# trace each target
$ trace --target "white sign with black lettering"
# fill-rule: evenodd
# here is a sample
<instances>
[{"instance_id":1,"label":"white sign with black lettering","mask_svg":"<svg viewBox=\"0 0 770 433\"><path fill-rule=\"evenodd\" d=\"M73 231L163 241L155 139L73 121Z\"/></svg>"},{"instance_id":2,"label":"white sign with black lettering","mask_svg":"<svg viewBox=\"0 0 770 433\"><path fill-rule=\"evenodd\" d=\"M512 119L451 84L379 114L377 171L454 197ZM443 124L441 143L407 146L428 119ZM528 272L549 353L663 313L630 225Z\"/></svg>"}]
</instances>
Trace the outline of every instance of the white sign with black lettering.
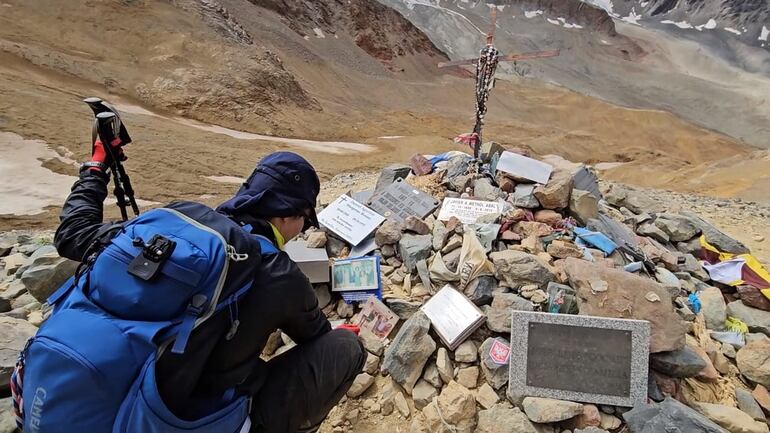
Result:
<instances>
[{"instance_id":1,"label":"white sign with black lettering","mask_svg":"<svg viewBox=\"0 0 770 433\"><path fill-rule=\"evenodd\" d=\"M480 217L491 214L500 214L503 209L503 204L498 202L452 198L445 198L442 205L438 218L440 221L448 221L451 217L455 217L460 220L463 224L474 224Z\"/></svg>"},{"instance_id":2,"label":"white sign with black lettering","mask_svg":"<svg viewBox=\"0 0 770 433\"><path fill-rule=\"evenodd\" d=\"M385 218L347 195L342 195L322 211L318 215L319 223L332 231L353 246L357 245L374 231L385 219Z\"/></svg>"}]
</instances>

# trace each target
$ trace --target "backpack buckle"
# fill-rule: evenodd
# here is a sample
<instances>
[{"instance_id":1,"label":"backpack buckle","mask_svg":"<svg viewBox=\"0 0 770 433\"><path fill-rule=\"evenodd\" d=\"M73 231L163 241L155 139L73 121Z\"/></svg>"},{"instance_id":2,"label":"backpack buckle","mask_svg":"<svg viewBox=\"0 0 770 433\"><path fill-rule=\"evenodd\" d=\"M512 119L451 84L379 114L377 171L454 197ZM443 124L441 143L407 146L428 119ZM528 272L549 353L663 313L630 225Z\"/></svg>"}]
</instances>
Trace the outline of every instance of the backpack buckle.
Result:
<instances>
[{"instance_id":1,"label":"backpack buckle","mask_svg":"<svg viewBox=\"0 0 770 433\"><path fill-rule=\"evenodd\" d=\"M128 267L128 273L146 281L150 280L158 274L163 264L172 254L176 246L176 242L164 237L161 235L156 235L146 244L140 239L135 239L135 244L139 246L143 245L142 253L132 260Z\"/></svg>"}]
</instances>

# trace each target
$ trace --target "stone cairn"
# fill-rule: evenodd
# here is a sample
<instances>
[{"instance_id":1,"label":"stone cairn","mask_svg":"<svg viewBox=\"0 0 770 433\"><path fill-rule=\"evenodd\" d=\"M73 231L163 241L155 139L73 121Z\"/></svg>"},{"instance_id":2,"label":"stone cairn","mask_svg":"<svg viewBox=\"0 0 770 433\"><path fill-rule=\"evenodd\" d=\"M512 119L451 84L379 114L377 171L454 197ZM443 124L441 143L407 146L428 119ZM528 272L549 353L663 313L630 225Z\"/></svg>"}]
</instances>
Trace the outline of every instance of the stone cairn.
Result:
<instances>
[{"instance_id":1,"label":"stone cairn","mask_svg":"<svg viewBox=\"0 0 770 433\"><path fill-rule=\"evenodd\" d=\"M634 189L616 184L598 184L592 169L552 156L541 158L555 168L547 184L520 189L527 181L500 172L494 177L466 156L455 156L432 171L419 156L408 165L391 165L382 170L376 190L401 178L438 199L455 196L503 203L503 212L472 224L437 220L439 209L425 219L387 220L375 232L376 254L382 256L383 301L401 320L386 342L365 331L360 338L369 355L362 373L357 377L342 404L333 410L325 427L336 433L359 431L360 422L386 422L387 416L408 419L411 432L597 433L602 432L769 432L766 416L770 411L770 303L754 286L731 287L712 281L699 260L701 236L724 252L749 253L748 249L696 215L687 212L675 213ZM635 409L531 397L515 403L506 399L509 366L493 363L488 352L495 339L508 344L512 311L549 311L553 294L559 292L569 301L559 306L558 313L647 320L651 322L649 402ZM8 232L0 235L0 385L8 396L8 380L18 352L50 313L44 299L74 272L77 264L57 256L49 233ZM443 344L420 307L447 282L459 289L486 314L486 322L452 352ZM630 241L646 266L629 267L629 256L578 247L570 233L574 225ZM330 320L354 320L359 306L344 303L326 284L314 285L320 306ZM303 234L309 247L325 247L331 258L345 258L352 247L331 233L319 230ZM485 250L487 262L480 272L464 268L463 243L467 231L476 233ZM262 355L265 360L291 349L294 343L278 330L270 339ZM0 433L15 431L9 410L2 409ZM748 333L728 332L735 318L747 325ZM485 145L481 156L488 161L492 145ZM490 224L497 228L491 238L486 234ZM0 407L11 408L9 398Z\"/></svg>"}]
</instances>

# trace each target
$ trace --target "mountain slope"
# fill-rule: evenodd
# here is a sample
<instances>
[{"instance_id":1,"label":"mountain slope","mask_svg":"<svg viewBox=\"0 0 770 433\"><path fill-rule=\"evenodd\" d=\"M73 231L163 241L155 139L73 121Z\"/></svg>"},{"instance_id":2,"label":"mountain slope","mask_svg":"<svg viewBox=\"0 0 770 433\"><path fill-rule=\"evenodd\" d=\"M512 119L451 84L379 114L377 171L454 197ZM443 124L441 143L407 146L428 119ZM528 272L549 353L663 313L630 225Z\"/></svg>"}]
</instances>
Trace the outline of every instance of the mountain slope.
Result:
<instances>
[{"instance_id":1,"label":"mountain slope","mask_svg":"<svg viewBox=\"0 0 770 433\"><path fill-rule=\"evenodd\" d=\"M660 23L689 31L694 35L698 32L713 32L728 40L739 41L745 44L770 50L770 4L765 0L648 0L644 1L634 0L583 0L602 8L616 18L629 17L641 25Z\"/></svg>"},{"instance_id":2,"label":"mountain slope","mask_svg":"<svg viewBox=\"0 0 770 433\"><path fill-rule=\"evenodd\" d=\"M577 0L496 0L493 5L499 10L495 46L505 53L560 48L561 57L498 66L498 78L518 80L523 77L542 80L620 105L633 108L665 110L704 127L718 131L760 147L770 147L770 55L765 49L745 44L726 31L686 31L676 26L638 19L641 24L632 24L628 14L643 3L648 9L654 5L646 0L627 1L591 0L601 7ZM453 59L477 57L489 25L489 4L482 2L471 3L461 0L378 0L399 11L428 35L438 47ZM742 19L763 15L764 8L743 14ZM676 8L666 12L670 15L682 12Z\"/></svg>"}]
</instances>

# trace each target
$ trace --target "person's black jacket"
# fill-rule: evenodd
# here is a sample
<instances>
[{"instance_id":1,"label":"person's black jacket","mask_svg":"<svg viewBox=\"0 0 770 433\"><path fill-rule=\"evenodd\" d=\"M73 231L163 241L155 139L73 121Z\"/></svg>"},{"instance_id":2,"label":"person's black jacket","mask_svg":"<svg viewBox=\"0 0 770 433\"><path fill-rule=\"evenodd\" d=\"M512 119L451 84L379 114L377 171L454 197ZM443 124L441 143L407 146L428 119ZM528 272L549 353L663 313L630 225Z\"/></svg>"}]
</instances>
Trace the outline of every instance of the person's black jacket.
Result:
<instances>
[{"instance_id":1,"label":"person's black jacket","mask_svg":"<svg viewBox=\"0 0 770 433\"><path fill-rule=\"evenodd\" d=\"M252 288L238 304L238 317L240 324L234 338L228 341L224 337L230 329L230 319L227 311L223 311L194 331L184 354L176 355L166 351L157 363L158 386L166 404L178 417L191 418L199 416L198 408L210 405L211 400L220 397L228 389L234 386L243 394L255 394L265 379L265 364L259 357L271 333L279 328L298 344L311 340L331 330L330 324L318 307L317 299L308 280L285 252L264 256ZM63 207L54 241L60 255L81 262L87 249L100 234L107 232L115 223L103 223L103 202L107 195L107 178L98 173L84 172L75 184ZM253 224L255 232L275 241L272 230L267 222Z\"/></svg>"}]
</instances>

